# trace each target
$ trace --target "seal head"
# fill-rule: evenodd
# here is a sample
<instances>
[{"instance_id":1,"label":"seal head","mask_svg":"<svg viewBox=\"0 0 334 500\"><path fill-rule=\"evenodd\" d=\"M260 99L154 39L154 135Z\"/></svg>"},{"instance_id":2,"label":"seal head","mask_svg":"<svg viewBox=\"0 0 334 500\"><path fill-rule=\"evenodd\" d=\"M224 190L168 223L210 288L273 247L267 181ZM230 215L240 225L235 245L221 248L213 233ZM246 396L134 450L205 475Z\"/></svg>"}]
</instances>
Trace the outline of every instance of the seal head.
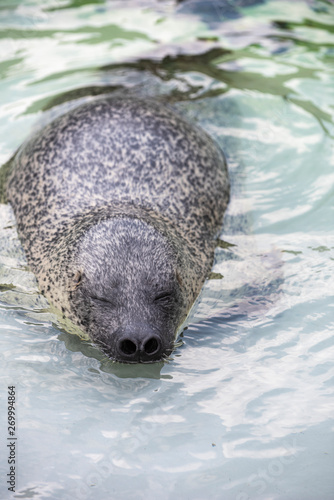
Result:
<instances>
[{"instance_id":1,"label":"seal head","mask_svg":"<svg viewBox=\"0 0 334 500\"><path fill-rule=\"evenodd\" d=\"M135 218L113 218L95 225L86 232L78 244L78 252L74 259L69 294L71 309L76 311L76 315L80 320L80 326L90 333L92 340L97 343L108 356L116 360L128 362L149 362L161 359L172 351L176 331L186 312L187 307L178 277L176 253L163 235L143 221Z\"/></svg>"}]
</instances>

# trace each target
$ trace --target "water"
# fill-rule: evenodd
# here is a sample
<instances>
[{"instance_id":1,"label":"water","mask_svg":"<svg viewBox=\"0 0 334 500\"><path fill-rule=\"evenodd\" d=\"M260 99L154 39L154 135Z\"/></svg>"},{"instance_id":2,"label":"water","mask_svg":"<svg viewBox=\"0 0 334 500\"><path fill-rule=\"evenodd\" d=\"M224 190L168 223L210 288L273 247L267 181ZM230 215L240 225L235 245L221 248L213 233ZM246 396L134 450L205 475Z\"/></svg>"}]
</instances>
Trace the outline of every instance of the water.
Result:
<instances>
[{"instance_id":1,"label":"water","mask_svg":"<svg viewBox=\"0 0 334 500\"><path fill-rule=\"evenodd\" d=\"M8 206L0 205L1 366L0 413L1 423L0 482L1 498L72 499L150 499L237 500L260 499L309 500L334 498L333 460L333 290L334 245L333 226L333 120L334 72L333 3L328 1L293 2L269 1L242 8L239 2L193 2L176 5L171 1L116 2L67 0L36 1L2 0L0 7L0 87L0 161L4 164L31 131L65 110L74 98L76 103L117 86L140 94L165 96L182 113L201 124L226 149L232 178L232 199L221 238L230 244L217 249L212 278L207 282L172 360L164 365L128 367L113 364L94 347L61 329L38 291L33 275L29 272L17 238L13 216ZM7 490L7 385L15 385L17 394L17 440L16 495Z\"/></svg>"}]
</instances>

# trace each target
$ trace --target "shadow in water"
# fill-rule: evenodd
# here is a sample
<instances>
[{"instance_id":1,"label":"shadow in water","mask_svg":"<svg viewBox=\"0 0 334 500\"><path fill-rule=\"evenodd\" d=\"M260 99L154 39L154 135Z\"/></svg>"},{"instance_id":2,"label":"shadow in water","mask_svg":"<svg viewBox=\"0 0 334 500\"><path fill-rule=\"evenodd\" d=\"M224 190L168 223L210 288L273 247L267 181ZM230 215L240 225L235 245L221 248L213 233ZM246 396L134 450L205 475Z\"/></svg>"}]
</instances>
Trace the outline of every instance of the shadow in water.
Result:
<instances>
[{"instance_id":1,"label":"shadow in water","mask_svg":"<svg viewBox=\"0 0 334 500\"><path fill-rule=\"evenodd\" d=\"M289 85L290 81L297 78L304 79L317 79L318 68L296 66L296 72L278 74L270 76L250 71L245 71L237 66L238 60L247 57L264 61L270 61L272 56L248 53L247 49L227 50L221 47L212 47L200 54L189 54L167 55L162 58L157 57L143 58L131 61L106 65L97 69L103 77L110 81L117 78L118 73L134 72L151 76L161 84L168 82L174 83L173 87L167 86L159 90L158 98L169 103L187 101L191 102L208 98L213 98L227 93L231 90L253 91L274 96L279 96L283 99L292 103L315 117L326 134L330 133L323 122L334 123L331 115L325 112L313 103L304 99ZM78 88L61 94L35 101L25 112L25 114L34 113L40 110L46 111L70 101L87 97L87 98L122 91L147 95L147 83L137 85L133 83L118 85L103 84ZM187 75L199 73L215 82L215 88L208 87L206 79L203 83L194 83ZM236 67L226 69L222 64L234 62ZM56 78L61 75L54 73L51 77ZM272 37L277 39L278 33L273 33ZM305 44L304 40L299 40L298 44ZM217 83L221 81L222 85L217 87ZM72 72L78 72L78 68Z\"/></svg>"},{"instance_id":2,"label":"shadow in water","mask_svg":"<svg viewBox=\"0 0 334 500\"><path fill-rule=\"evenodd\" d=\"M67 333L68 332L63 332L58 335L58 339L63 342L68 350L74 352L81 352L85 357L96 359L100 364L100 370L106 373L113 374L120 378L138 378L163 379L172 378L170 375L161 375L161 371L165 364L168 360L155 363L125 364L114 361L110 359L103 353L90 341L83 340L79 336Z\"/></svg>"}]
</instances>

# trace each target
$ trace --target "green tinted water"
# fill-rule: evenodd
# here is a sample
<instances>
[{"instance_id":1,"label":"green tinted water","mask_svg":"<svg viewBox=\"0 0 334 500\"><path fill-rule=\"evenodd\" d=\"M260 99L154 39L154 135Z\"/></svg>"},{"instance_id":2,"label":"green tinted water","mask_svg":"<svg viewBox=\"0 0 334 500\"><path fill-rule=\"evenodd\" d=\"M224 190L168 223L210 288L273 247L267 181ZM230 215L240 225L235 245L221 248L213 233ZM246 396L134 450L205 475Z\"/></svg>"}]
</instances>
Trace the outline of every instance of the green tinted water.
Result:
<instances>
[{"instance_id":1,"label":"green tinted water","mask_svg":"<svg viewBox=\"0 0 334 500\"><path fill-rule=\"evenodd\" d=\"M62 499L182 499L245 500L249 499L328 500L334 497L333 462L333 269L334 265L333 206L334 7L332 2L268 2L243 8L232 2L188 2L176 5L171 1L36 1L0 1L0 163L5 163L30 132L71 106L99 94L123 88L142 95L161 96L215 137L228 155L232 184L232 197L221 239L228 243L217 249L213 273L194 309L180 346L168 365L128 367L114 365L94 347L57 328L27 266L17 238L12 214L8 205L0 205L0 382L1 437L0 468L1 498L13 498L6 485L7 464L6 385L17 386L18 454L16 489L19 498Z\"/></svg>"}]
</instances>

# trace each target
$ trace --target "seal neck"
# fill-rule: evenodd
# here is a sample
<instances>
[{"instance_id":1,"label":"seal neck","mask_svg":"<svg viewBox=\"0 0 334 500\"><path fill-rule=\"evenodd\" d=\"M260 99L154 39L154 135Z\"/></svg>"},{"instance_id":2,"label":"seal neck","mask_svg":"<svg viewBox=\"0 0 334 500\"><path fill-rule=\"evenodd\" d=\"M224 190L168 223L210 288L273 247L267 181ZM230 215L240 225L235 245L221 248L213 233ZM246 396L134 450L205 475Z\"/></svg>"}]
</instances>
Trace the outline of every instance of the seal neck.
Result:
<instances>
[{"instance_id":1,"label":"seal neck","mask_svg":"<svg viewBox=\"0 0 334 500\"><path fill-rule=\"evenodd\" d=\"M150 209L131 205L113 204L114 205L102 206L76 215L69 219L58 229L50 240L34 241L34 248L32 254L38 250L41 257L38 262L28 259L32 269L37 276L42 291L57 307L57 303L64 304L65 309L70 313L71 308L67 298L68 292L68 281L73 272L74 266L80 251L80 246L83 239L90 230L106 221L113 219L137 219L155 229L162 237L166 244L166 253L172 252L179 281L186 294L187 300L186 308L188 312L198 295L211 268L214 254L214 240L199 239L191 241L182 222L179 226ZM51 272L53 282L59 285L53 289L53 295L49 296L48 290L43 288L50 278Z\"/></svg>"}]
</instances>

